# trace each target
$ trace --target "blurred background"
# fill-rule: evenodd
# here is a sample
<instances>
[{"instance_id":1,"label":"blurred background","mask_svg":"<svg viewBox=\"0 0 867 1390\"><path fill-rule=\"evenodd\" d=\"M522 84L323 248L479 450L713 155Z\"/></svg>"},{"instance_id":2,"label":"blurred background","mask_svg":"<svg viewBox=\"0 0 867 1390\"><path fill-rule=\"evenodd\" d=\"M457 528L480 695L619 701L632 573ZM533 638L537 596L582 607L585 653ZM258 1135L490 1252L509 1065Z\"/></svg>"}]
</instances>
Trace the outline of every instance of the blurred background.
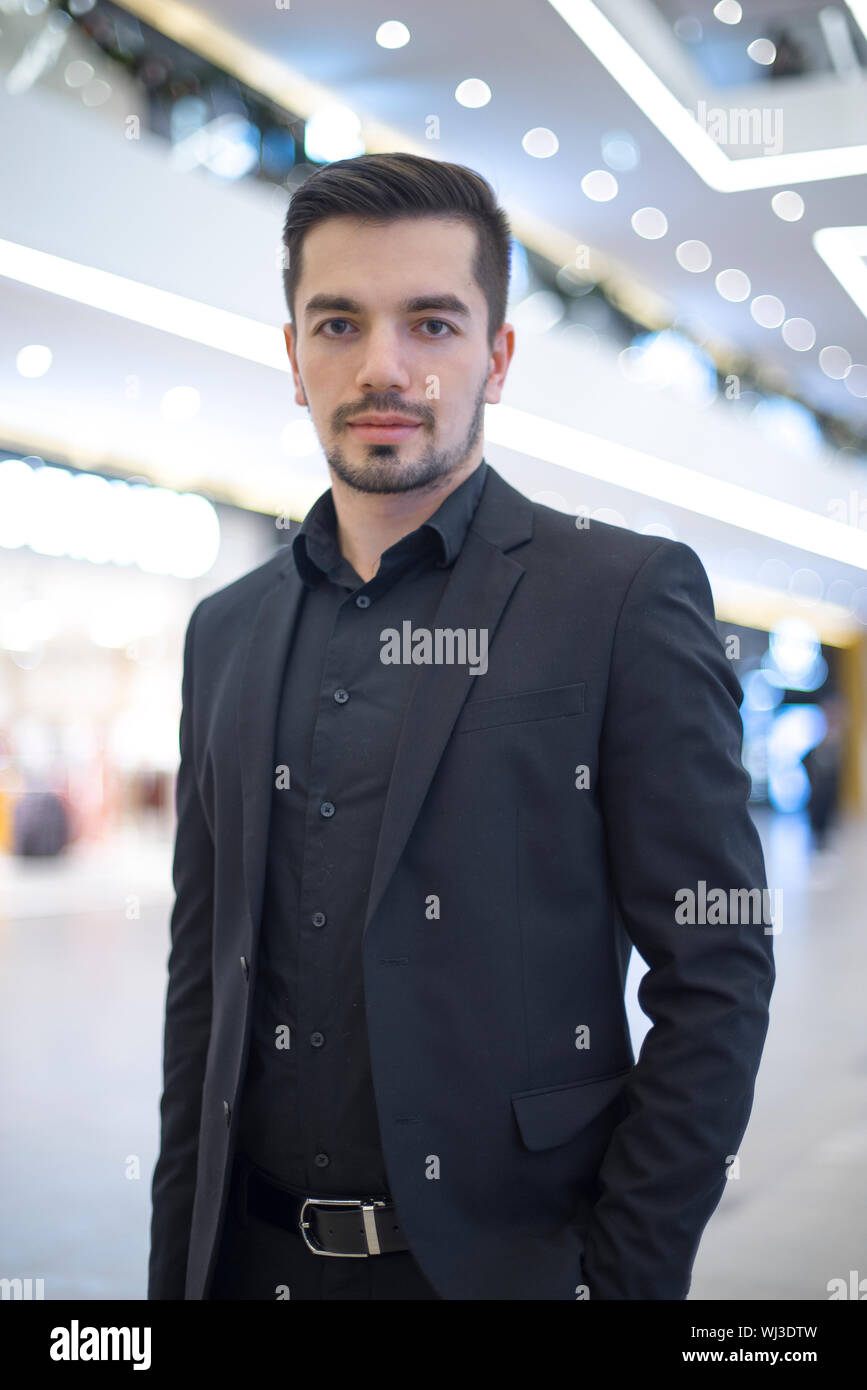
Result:
<instances>
[{"instance_id":1,"label":"blurred background","mask_svg":"<svg viewBox=\"0 0 867 1390\"><path fill-rule=\"evenodd\" d=\"M275 0L275 4L0 0L0 1034L4 1058L0 1120L0 1277L41 1279L44 1298L144 1298L152 1168L156 1157L183 635L194 604L272 555L331 481L307 412L295 404L282 334L281 228L291 192L320 164L369 151L400 149L469 165L490 180L514 227L510 307L518 341L502 404L486 407L486 459L516 487L543 504L688 543L701 557L713 587L719 632L743 686L744 756L771 889L783 891L775 941L778 980L751 1124L697 1258L691 1299L827 1299L829 1280L866 1276L864 961L867 585L867 0L756 0L527 0L522 4ZM634 1000L643 961L630 966L630 1019L636 1051L649 1024Z\"/></svg>"}]
</instances>

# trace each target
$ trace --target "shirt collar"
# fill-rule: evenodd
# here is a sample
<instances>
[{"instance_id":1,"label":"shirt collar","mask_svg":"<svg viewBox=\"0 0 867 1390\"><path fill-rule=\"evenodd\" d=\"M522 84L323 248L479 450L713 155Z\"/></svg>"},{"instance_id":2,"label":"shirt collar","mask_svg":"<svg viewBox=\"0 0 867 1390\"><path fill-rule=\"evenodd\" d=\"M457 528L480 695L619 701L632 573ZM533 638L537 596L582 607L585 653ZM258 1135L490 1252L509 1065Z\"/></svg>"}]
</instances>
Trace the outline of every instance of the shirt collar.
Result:
<instances>
[{"instance_id":1,"label":"shirt collar","mask_svg":"<svg viewBox=\"0 0 867 1390\"><path fill-rule=\"evenodd\" d=\"M439 569L452 565L460 551L483 489L488 466L483 458L473 473L448 495L433 514L413 532L394 544L399 545L409 541L431 545L438 558L434 562ZM338 564L342 558L337 542L336 515L333 500L333 490L329 488L317 500L307 514L292 542L296 567L303 582L311 587Z\"/></svg>"}]
</instances>

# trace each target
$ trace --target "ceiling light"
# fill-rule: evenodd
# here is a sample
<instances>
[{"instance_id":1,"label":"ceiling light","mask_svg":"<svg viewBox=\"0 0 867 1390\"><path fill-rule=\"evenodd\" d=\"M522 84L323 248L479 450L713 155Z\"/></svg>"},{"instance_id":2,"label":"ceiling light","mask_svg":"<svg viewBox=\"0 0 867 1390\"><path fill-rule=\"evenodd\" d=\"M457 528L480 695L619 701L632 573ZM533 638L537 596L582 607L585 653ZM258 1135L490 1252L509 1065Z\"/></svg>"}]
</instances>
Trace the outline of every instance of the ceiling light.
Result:
<instances>
[{"instance_id":1,"label":"ceiling light","mask_svg":"<svg viewBox=\"0 0 867 1390\"><path fill-rule=\"evenodd\" d=\"M53 360L51 350L47 346L33 344L20 349L16 357L16 368L21 376L29 378L38 378L44 375L49 369Z\"/></svg>"},{"instance_id":2,"label":"ceiling light","mask_svg":"<svg viewBox=\"0 0 867 1390\"><path fill-rule=\"evenodd\" d=\"M847 350L837 345L823 347L819 354L819 364L822 370L829 378L839 380L843 379L851 368L851 357Z\"/></svg>"},{"instance_id":3,"label":"ceiling light","mask_svg":"<svg viewBox=\"0 0 867 1390\"><path fill-rule=\"evenodd\" d=\"M731 302L740 302L749 297L751 286L749 278L742 270L731 268L719 272L715 278L715 285L720 296Z\"/></svg>"},{"instance_id":4,"label":"ceiling light","mask_svg":"<svg viewBox=\"0 0 867 1390\"><path fill-rule=\"evenodd\" d=\"M781 220L792 222L799 220L803 217L805 208L804 201L798 193L791 190L783 190L772 196L771 203L772 209Z\"/></svg>"},{"instance_id":5,"label":"ceiling light","mask_svg":"<svg viewBox=\"0 0 867 1390\"><path fill-rule=\"evenodd\" d=\"M604 160L610 167L620 172L630 171L638 165L640 157L636 142L628 132L610 132L602 138L601 149Z\"/></svg>"},{"instance_id":6,"label":"ceiling light","mask_svg":"<svg viewBox=\"0 0 867 1390\"><path fill-rule=\"evenodd\" d=\"M549 128L537 127L527 131L522 140L522 146L526 153L536 158L548 158L555 154L560 146L556 135Z\"/></svg>"},{"instance_id":7,"label":"ceiling light","mask_svg":"<svg viewBox=\"0 0 867 1390\"><path fill-rule=\"evenodd\" d=\"M858 398L867 398L867 365L858 363L851 366L844 379L844 385L851 394Z\"/></svg>"},{"instance_id":8,"label":"ceiling light","mask_svg":"<svg viewBox=\"0 0 867 1390\"><path fill-rule=\"evenodd\" d=\"M479 78L469 78L461 82L455 90L455 99L465 107L474 109L483 107L490 102L492 94L489 85Z\"/></svg>"},{"instance_id":9,"label":"ceiling light","mask_svg":"<svg viewBox=\"0 0 867 1390\"><path fill-rule=\"evenodd\" d=\"M795 351L807 351L812 348L816 340L816 332L814 326L807 319L800 317L786 319L782 327L782 337L786 344Z\"/></svg>"},{"instance_id":10,"label":"ceiling light","mask_svg":"<svg viewBox=\"0 0 867 1390\"><path fill-rule=\"evenodd\" d=\"M81 97L83 104L91 108L101 106L110 98L112 89L109 83L102 79L94 77L83 87Z\"/></svg>"},{"instance_id":11,"label":"ceiling light","mask_svg":"<svg viewBox=\"0 0 867 1390\"><path fill-rule=\"evenodd\" d=\"M675 255L678 263L686 270L692 273L701 273L710 267L712 260L711 253L707 245L699 240L687 240L676 246Z\"/></svg>"},{"instance_id":12,"label":"ceiling light","mask_svg":"<svg viewBox=\"0 0 867 1390\"><path fill-rule=\"evenodd\" d=\"M713 7L713 14L719 21L728 25L734 25L740 22L743 12L738 0L721 0Z\"/></svg>"},{"instance_id":13,"label":"ceiling light","mask_svg":"<svg viewBox=\"0 0 867 1390\"><path fill-rule=\"evenodd\" d=\"M813 233L812 242L816 251L843 288L863 314L867 316L867 241L867 225L823 228Z\"/></svg>"},{"instance_id":14,"label":"ceiling light","mask_svg":"<svg viewBox=\"0 0 867 1390\"><path fill-rule=\"evenodd\" d=\"M375 36L376 43L380 46L387 49L397 49L406 45L410 40L410 32L406 25L399 21L394 20L384 22L377 28Z\"/></svg>"},{"instance_id":15,"label":"ceiling light","mask_svg":"<svg viewBox=\"0 0 867 1390\"><path fill-rule=\"evenodd\" d=\"M649 206L637 210L632 216L631 224L635 232L640 236L646 239L658 239L665 235L668 229L667 219L662 211L657 208Z\"/></svg>"},{"instance_id":16,"label":"ceiling light","mask_svg":"<svg viewBox=\"0 0 867 1390\"><path fill-rule=\"evenodd\" d=\"M90 560L94 563L134 564L147 572L192 578L208 572L215 560L220 548L220 525L215 507L203 496L117 480L109 481L90 474L74 474L65 469L46 466L33 468L19 458L0 462L0 546L15 548L25 545L36 553Z\"/></svg>"},{"instance_id":17,"label":"ceiling light","mask_svg":"<svg viewBox=\"0 0 867 1390\"><path fill-rule=\"evenodd\" d=\"M785 310L782 301L774 295L761 295L752 300L750 307L751 315L759 325L770 329L779 327L785 319Z\"/></svg>"},{"instance_id":18,"label":"ceiling light","mask_svg":"<svg viewBox=\"0 0 867 1390\"><path fill-rule=\"evenodd\" d=\"M329 103L316 109L306 123L304 135L305 154L308 159L320 163L328 163L338 160L357 157L365 153L365 147L361 134L361 123L357 114L347 106L336 103Z\"/></svg>"},{"instance_id":19,"label":"ceiling light","mask_svg":"<svg viewBox=\"0 0 867 1390\"><path fill-rule=\"evenodd\" d=\"M77 59L68 63L64 71L64 81L71 88L83 87L94 75L94 70L91 64L81 59Z\"/></svg>"},{"instance_id":20,"label":"ceiling light","mask_svg":"<svg viewBox=\"0 0 867 1390\"><path fill-rule=\"evenodd\" d=\"M618 189L617 181L611 173L606 170L595 170L586 174L581 181L581 188L586 197L594 201L601 202L609 201L617 195Z\"/></svg>"},{"instance_id":21,"label":"ceiling light","mask_svg":"<svg viewBox=\"0 0 867 1390\"><path fill-rule=\"evenodd\" d=\"M776 48L772 41L765 38L760 38L751 42L747 48L747 54L755 63L765 66L772 65L776 57Z\"/></svg>"},{"instance_id":22,"label":"ceiling light","mask_svg":"<svg viewBox=\"0 0 867 1390\"><path fill-rule=\"evenodd\" d=\"M865 38L867 38L867 0L845 0L852 14L860 28Z\"/></svg>"}]
</instances>

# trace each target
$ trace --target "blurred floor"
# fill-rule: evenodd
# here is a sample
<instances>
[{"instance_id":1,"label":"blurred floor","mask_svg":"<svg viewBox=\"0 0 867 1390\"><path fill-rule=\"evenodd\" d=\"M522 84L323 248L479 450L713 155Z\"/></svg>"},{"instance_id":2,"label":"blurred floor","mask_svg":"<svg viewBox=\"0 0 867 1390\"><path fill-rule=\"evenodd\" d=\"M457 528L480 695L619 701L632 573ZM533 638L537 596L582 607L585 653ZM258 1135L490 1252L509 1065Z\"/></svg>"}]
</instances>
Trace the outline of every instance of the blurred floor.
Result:
<instances>
[{"instance_id":1,"label":"blurred floor","mask_svg":"<svg viewBox=\"0 0 867 1390\"><path fill-rule=\"evenodd\" d=\"M830 836L828 851L812 857L808 825L801 816L756 817L761 831L770 886L783 888L784 928L774 939L777 973L769 1032L756 1087L753 1115L740 1150L740 1177L729 1182L721 1202L707 1228L695 1262L691 1299L828 1299L828 1280L848 1280L851 1269L867 1277L867 1032L865 1028L864 982L867 959L864 908L867 880L867 823L850 821Z\"/></svg>"},{"instance_id":2,"label":"blurred floor","mask_svg":"<svg viewBox=\"0 0 867 1390\"><path fill-rule=\"evenodd\" d=\"M0 859L0 1053L4 1060L0 1097L0 1276L43 1278L45 1298L136 1299L145 1297L151 1175L158 1141L158 1101L161 1085L161 1035L171 891L171 848L163 839L132 832L102 847L71 851L56 863Z\"/></svg>"},{"instance_id":3,"label":"blurred floor","mask_svg":"<svg viewBox=\"0 0 867 1390\"><path fill-rule=\"evenodd\" d=\"M0 1277L43 1278L45 1298L138 1299L145 1297L151 1178L158 1138L162 1027L171 889L171 846L156 833L131 830L99 850L73 851L61 865L0 861L0 1046L4 1060L0 1120ZM867 945L862 923L867 874L865 824L850 823L831 839L831 853L812 861L806 820L756 812L772 888L783 888L783 929L775 938L778 979L751 1124L740 1150L740 1177L731 1180L701 1242L690 1297L697 1299L826 1299L829 1279L867 1276L867 1116L863 984ZM633 959L627 995L636 1050L649 1024L634 1001L641 966Z\"/></svg>"}]
</instances>

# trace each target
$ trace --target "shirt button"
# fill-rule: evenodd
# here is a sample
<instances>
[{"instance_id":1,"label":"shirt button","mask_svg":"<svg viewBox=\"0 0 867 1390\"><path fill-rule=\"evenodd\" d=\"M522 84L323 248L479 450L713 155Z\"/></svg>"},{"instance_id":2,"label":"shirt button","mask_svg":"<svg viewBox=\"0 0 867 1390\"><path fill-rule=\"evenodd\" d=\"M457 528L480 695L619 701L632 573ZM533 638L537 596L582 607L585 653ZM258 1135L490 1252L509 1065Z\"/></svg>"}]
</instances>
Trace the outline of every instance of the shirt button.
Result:
<instances>
[{"instance_id":1,"label":"shirt button","mask_svg":"<svg viewBox=\"0 0 867 1390\"><path fill-rule=\"evenodd\" d=\"M368 595L360 594L354 599L357 607L364 609L370 606L371 601Z\"/></svg>"},{"instance_id":2,"label":"shirt button","mask_svg":"<svg viewBox=\"0 0 867 1390\"><path fill-rule=\"evenodd\" d=\"M349 699L349 694L344 688L339 688L334 693L333 697L336 703L343 704Z\"/></svg>"},{"instance_id":3,"label":"shirt button","mask_svg":"<svg viewBox=\"0 0 867 1390\"><path fill-rule=\"evenodd\" d=\"M323 1046L325 1041L324 1035L320 1032L314 1032L310 1037L311 1045L317 1048Z\"/></svg>"},{"instance_id":4,"label":"shirt button","mask_svg":"<svg viewBox=\"0 0 867 1390\"><path fill-rule=\"evenodd\" d=\"M320 928L326 924L326 916L322 911L318 911L312 914L312 923L315 927Z\"/></svg>"},{"instance_id":5,"label":"shirt button","mask_svg":"<svg viewBox=\"0 0 867 1390\"><path fill-rule=\"evenodd\" d=\"M317 1167L322 1168L327 1167L330 1162L329 1156L324 1153L318 1153L315 1157L314 1161Z\"/></svg>"},{"instance_id":6,"label":"shirt button","mask_svg":"<svg viewBox=\"0 0 867 1390\"><path fill-rule=\"evenodd\" d=\"M324 801L320 807L320 815L326 818L333 816L335 809L334 805L329 801Z\"/></svg>"}]
</instances>

